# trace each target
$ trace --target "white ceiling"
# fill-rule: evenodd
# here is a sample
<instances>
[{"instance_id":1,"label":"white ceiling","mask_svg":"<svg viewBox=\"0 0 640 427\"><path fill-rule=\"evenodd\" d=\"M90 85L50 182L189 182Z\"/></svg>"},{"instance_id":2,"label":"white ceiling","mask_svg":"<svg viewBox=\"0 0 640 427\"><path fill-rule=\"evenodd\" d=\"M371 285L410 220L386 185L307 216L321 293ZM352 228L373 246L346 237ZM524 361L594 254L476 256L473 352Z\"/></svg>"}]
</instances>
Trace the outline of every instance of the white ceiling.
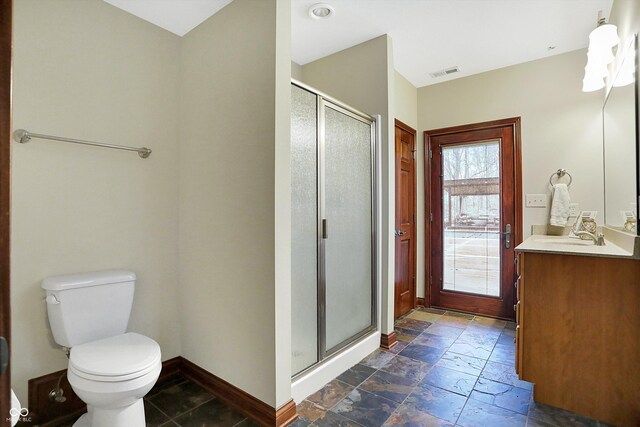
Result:
<instances>
[{"instance_id":1,"label":"white ceiling","mask_svg":"<svg viewBox=\"0 0 640 427\"><path fill-rule=\"evenodd\" d=\"M588 33L595 28L598 10L602 10L608 19L613 0L327 0L335 8L335 17L324 21L312 19L308 16L308 9L317 0L293 0L292 23L292 59L302 65L386 33L390 35L393 41L395 68L417 87L424 86L574 50L588 46ZM462 71L452 76L431 78L428 73L458 65ZM552 51L546 50L550 46L557 46Z\"/></svg>"},{"instance_id":2,"label":"white ceiling","mask_svg":"<svg viewBox=\"0 0 640 427\"><path fill-rule=\"evenodd\" d=\"M108 3L180 36L183 36L218 11L231 2L233 0L103 0Z\"/></svg>"},{"instance_id":3,"label":"white ceiling","mask_svg":"<svg viewBox=\"0 0 640 427\"><path fill-rule=\"evenodd\" d=\"M586 47L589 33L595 27L598 10L602 10L608 19L613 0L292 0L292 60L302 65L384 34L389 34L393 40L395 68L417 87L424 86L533 60ZM103 0L113 5L181 36L185 34L233 0ZM318 2L328 2L335 8L335 16L327 20L316 20L309 17L308 8ZM437 78L430 77L429 73L457 65L462 71L453 75Z\"/></svg>"}]
</instances>

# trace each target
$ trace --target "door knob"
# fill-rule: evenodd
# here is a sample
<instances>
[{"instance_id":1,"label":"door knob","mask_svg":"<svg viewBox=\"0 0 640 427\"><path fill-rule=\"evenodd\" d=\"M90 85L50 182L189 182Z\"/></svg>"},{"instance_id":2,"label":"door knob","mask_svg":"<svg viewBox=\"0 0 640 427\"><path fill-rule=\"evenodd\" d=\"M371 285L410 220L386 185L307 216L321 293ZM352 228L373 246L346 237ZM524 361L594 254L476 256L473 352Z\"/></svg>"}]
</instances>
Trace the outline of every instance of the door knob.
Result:
<instances>
[{"instance_id":1,"label":"door knob","mask_svg":"<svg viewBox=\"0 0 640 427\"><path fill-rule=\"evenodd\" d=\"M400 230L396 230L395 233L395 237L397 237L402 236L407 234L407 232L405 231Z\"/></svg>"}]
</instances>

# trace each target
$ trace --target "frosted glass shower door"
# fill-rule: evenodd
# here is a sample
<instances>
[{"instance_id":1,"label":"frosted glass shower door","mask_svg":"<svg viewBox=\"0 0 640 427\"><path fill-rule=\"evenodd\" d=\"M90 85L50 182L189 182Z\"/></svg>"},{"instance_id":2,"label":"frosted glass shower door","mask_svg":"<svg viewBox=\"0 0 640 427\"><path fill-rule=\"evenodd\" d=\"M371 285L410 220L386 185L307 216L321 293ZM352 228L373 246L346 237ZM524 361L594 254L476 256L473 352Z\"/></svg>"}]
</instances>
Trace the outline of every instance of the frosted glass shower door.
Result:
<instances>
[{"instance_id":1,"label":"frosted glass shower door","mask_svg":"<svg viewBox=\"0 0 640 427\"><path fill-rule=\"evenodd\" d=\"M376 299L374 274L375 220L374 160L375 156L375 119L331 100L309 88L293 83L291 89L291 293L292 338L291 376L299 376L328 357L374 330L376 323Z\"/></svg>"},{"instance_id":2,"label":"frosted glass shower door","mask_svg":"<svg viewBox=\"0 0 640 427\"><path fill-rule=\"evenodd\" d=\"M373 122L323 100L321 104L321 120L324 124L321 151L323 178L321 182L322 191L321 216L325 221L323 233L324 255L325 328L325 353L331 353L372 328L374 317L373 309L374 305L372 246L373 242L373 199L372 160Z\"/></svg>"},{"instance_id":3,"label":"frosted glass shower door","mask_svg":"<svg viewBox=\"0 0 640 427\"><path fill-rule=\"evenodd\" d=\"M292 210L291 214L292 308L292 376L312 365L318 361L318 309L317 288L318 248L317 173L317 95L292 84L291 141L291 169L292 181L291 204Z\"/></svg>"}]
</instances>

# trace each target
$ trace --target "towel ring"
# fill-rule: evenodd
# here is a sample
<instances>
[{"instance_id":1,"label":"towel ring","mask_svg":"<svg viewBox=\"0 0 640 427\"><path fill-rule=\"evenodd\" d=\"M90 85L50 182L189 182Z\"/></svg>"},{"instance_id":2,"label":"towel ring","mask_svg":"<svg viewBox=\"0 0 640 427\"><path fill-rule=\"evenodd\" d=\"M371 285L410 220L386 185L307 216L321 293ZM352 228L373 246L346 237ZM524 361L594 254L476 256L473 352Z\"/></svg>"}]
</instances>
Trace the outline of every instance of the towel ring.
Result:
<instances>
[{"instance_id":1,"label":"towel ring","mask_svg":"<svg viewBox=\"0 0 640 427\"><path fill-rule=\"evenodd\" d=\"M572 176L565 170L567 169L559 169L554 173L550 175L549 182L552 187L554 185L552 180L554 176L557 176L558 178L559 179L565 176L566 174L569 178L569 182L567 185L569 188L572 182Z\"/></svg>"}]
</instances>

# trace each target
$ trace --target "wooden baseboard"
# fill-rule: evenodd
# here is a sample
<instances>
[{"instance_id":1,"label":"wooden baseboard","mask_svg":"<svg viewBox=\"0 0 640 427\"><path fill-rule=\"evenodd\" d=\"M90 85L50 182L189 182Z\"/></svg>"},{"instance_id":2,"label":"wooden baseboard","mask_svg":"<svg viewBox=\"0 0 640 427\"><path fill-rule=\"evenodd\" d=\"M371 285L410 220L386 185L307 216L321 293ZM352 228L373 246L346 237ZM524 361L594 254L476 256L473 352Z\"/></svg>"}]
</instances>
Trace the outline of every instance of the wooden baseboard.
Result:
<instances>
[{"instance_id":1,"label":"wooden baseboard","mask_svg":"<svg viewBox=\"0 0 640 427\"><path fill-rule=\"evenodd\" d=\"M389 334L381 334L381 347L385 349L389 349L393 347L393 346L397 344L397 335L395 331L393 331Z\"/></svg>"},{"instance_id":2,"label":"wooden baseboard","mask_svg":"<svg viewBox=\"0 0 640 427\"><path fill-rule=\"evenodd\" d=\"M292 398L291 400L276 410L276 421L275 425L279 427L289 425L298 419L297 409L295 403Z\"/></svg>"},{"instance_id":3,"label":"wooden baseboard","mask_svg":"<svg viewBox=\"0 0 640 427\"><path fill-rule=\"evenodd\" d=\"M212 394L265 427L283 427L289 425L298 418L295 401L291 400L278 409L274 408L182 357L178 356L162 363L162 371L154 388L162 388L165 383L180 378L186 378L198 384ZM44 427L53 427L73 419L82 413L86 412L86 405L73 391L67 379L66 370L62 370L29 380L28 387L30 416L31 422L27 425L38 425ZM58 381L62 377L61 384L66 401L62 403L54 403L49 398L49 392L55 388Z\"/></svg>"},{"instance_id":4,"label":"wooden baseboard","mask_svg":"<svg viewBox=\"0 0 640 427\"><path fill-rule=\"evenodd\" d=\"M159 378L153 388L160 388L166 383L182 376L181 368L182 368L182 356L178 356L171 359L162 362L162 369Z\"/></svg>"},{"instance_id":5,"label":"wooden baseboard","mask_svg":"<svg viewBox=\"0 0 640 427\"><path fill-rule=\"evenodd\" d=\"M416 300L416 306L420 306L425 307L425 298L421 297L417 297Z\"/></svg>"},{"instance_id":6,"label":"wooden baseboard","mask_svg":"<svg viewBox=\"0 0 640 427\"><path fill-rule=\"evenodd\" d=\"M67 371L66 369L28 380L28 407L30 411L31 425L37 424L43 427L54 426L60 424L67 419L72 419L82 413L86 412L86 405L73 391L67 379ZM181 376L180 368L182 361L180 357L176 357L162 362L162 372L153 388L160 388L165 383ZM60 383L66 402L53 403L49 398L49 393L56 388L57 382L61 377Z\"/></svg>"},{"instance_id":7,"label":"wooden baseboard","mask_svg":"<svg viewBox=\"0 0 640 427\"><path fill-rule=\"evenodd\" d=\"M291 400L277 410L269 405L184 358L182 358L182 374L228 404L251 418L266 427L277 427L286 426L297 419L297 415L295 403Z\"/></svg>"},{"instance_id":8,"label":"wooden baseboard","mask_svg":"<svg viewBox=\"0 0 640 427\"><path fill-rule=\"evenodd\" d=\"M28 381L28 403L29 415L32 424L45 425L55 420L60 420L86 411L86 405L73 391L67 379L67 369L54 372ZM66 402L52 402L49 398L49 393L56 388L59 379L63 394L66 399Z\"/></svg>"}]
</instances>

